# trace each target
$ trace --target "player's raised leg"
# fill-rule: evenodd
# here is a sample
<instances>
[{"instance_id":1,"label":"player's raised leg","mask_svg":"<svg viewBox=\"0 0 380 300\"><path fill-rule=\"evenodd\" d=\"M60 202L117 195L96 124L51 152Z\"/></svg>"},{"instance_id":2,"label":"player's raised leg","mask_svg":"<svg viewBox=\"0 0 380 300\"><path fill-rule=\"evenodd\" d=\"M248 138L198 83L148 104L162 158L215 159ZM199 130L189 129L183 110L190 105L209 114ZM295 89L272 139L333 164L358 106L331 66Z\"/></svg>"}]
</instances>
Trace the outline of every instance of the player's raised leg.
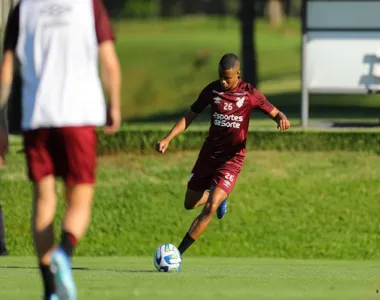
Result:
<instances>
[{"instance_id":1,"label":"player's raised leg","mask_svg":"<svg viewBox=\"0 0 380 300\"><path fill-rule=\"evenodd\" d=\"M239 157L236 157L227 162L223 166L218 169L213 180L213 185L218 186L225 190L229 196L235 184L239 173L240 173L242 162ZM228 195L221 203L217 210L217 215L218 219L222 219L225 215L227 211L227 205Z\"/></svg>"},{"instance_id":2,"label":"player's raised leg","mask_svg":"<svg viewBox=\"0 0 380 300\"><path fill-rule=\"evenodd\" d=\"M203 205L206 203L209 197L209 191L213 176L214 170L209 160L204 158L205 157L200 154L192 170L187 186L184 203L185 209L190 210Z\"/></svg>"},{"instance_id":3,"label":"player's raised leg","mask_svg":"<svg viewBox=\"0 0 380 300\"><path fill-rule=\"evenodd\" d=\"M196 191L188 188L186 192L184 205L186 210L190 210L203 205L206 203L209 197L209 190L201 191ZM220 205L217 210L217 215L218 219L222 219L226 213L227 211L227 202L228 196Z\"/></svg>"},{"instance_id":4,"label":"player's raised leg","mask_svg":"<svg viewBox=\"0 0 380 300\"><path fill-rule=\"evenodd\" d=\"M214 187L216 188L212 188L207 201L202 211L193 222L181 243L178 248L181 254L182 254L192 245L194 241L198 239L200 235L204 232L210 223L213 216L222 202L227 198L228 194L223 189L219 187Z\"/></svg>"},{"instance_id":5,"label":"player's raised leg","mask_svg":"<svg viewBox=\"0 0 380 300\"><path fill-rule=\"evenodd\" d=\"M187 188L185 196L185 201L184 203L185 209L190 210L203 205L206 203L209 197L209 191L207 190L196 191L189 188Z\"/></svg>"},{"instance_id":6,"label":"player's raised leg","mask_svg":"<svg viewBox=\"0 0 380 300\"><path fill-rule=\"evenodd\" d=\"M217 217L218 219L222 219L225 215L227 212L227 203L228 195L221 203L216 212L217 213Z\"/></svg>"},{"instance_id":7,"label":"player's raised leg","mask_svg":"<svg viewBox=\"0 0 380 300\"><path fill-rule=\"evenodd\" d=\"M55 180L53 175L49 175L44 177L34 184L34 195L32 219L33 238L38 258L40 271L43 279L44 287L44 299L50 299L54 297L55 289L54 277L50 268L51 258L51 253L54 247L54 235L53 224L57 203L55 187Z\"/></svg>"}]
</instances>

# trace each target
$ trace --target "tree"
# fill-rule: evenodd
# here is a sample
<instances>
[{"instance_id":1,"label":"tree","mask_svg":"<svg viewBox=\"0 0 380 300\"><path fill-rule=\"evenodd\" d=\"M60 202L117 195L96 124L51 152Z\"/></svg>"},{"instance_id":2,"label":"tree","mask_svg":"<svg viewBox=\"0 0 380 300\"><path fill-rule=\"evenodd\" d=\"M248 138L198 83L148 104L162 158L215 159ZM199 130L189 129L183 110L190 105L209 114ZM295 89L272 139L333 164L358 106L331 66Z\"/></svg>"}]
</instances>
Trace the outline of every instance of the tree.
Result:
<instances>
[{"instance_id":1,"label":"tree","mask_svg":"<svg viewBox=\"0 0 380 300\"><path fill-rule=\"evenodd\" d=\"M268 18L270 25L276 28L282 25L282 24L284 17L283 4L284 0L268 0L267 12Z\"/></svg>"},{"instance_id":2,"label":"tree","mask_svg":"<svg viewBox=\"0 0 380 300\"><path fill-rule=\"evenodd\" d=\"M291 0L284 0L284 4L283 2L284 8L284 14L288 17L290 17L292 13L292 4Z\"/></svg>"},{"instance_id":3,"label":"tree","mask_svg":"<svg viewBox=\"0 0 380 300\"><path fill-rule=\"evenodd\" d=\"M255 0L240 0L240 11L239 16L241 28L241 43L242 61L243 79L248 82L257 87L258 83L257 62L257 56L255 46L255 32L254 27L255 21L254 4Z\"/></svg>"}]
</instances>

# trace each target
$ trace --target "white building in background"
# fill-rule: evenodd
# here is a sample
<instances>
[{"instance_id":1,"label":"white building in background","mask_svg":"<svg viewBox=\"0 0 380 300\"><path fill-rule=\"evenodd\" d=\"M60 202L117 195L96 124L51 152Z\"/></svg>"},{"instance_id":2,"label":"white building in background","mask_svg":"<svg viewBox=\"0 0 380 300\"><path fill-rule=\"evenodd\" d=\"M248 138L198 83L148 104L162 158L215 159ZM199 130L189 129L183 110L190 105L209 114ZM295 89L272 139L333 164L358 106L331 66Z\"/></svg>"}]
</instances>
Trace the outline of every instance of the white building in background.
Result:
<instances>
[{"instance_id":1,"label":"white building in background","mask_svg":"<svg viewBox=\"0 0 380 300\"><path fill-rule=\"evenodd\" d=\"M302 125L307 128L309 116L309 94L357 94L380 93L380 0L303 0L302 19L302 100L301 104L302 110Z\"/></svg>"}]
</instances>

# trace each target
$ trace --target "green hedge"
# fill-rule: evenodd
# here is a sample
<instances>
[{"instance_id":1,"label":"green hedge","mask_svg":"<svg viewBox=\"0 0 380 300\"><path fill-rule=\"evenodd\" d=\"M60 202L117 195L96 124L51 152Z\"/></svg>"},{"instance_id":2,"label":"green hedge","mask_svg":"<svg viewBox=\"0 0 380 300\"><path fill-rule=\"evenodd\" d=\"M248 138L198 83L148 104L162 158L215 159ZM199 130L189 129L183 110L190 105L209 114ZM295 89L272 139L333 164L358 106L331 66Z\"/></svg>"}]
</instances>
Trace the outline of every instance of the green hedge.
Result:
<instances>
[{"instance_id":1,"label":"green hedge","mask_svg":"<svg viewBox=\"0 0 380 300\"><path fill-rule=\"evenodd\" d=\"M275 131L251 131L247 141L247 148L250 150L269 150L292 151L330 151L334 150L345 151L354 151L380 154L380 132L374 131L290 131L282 133ZM167 134L167 130L129 130L125 129L113 136L107 136L101 133L99 135L99 154L108 154L120 152L147 152L154 151L155 143ZM207 134L205 130L189 130L174 139L171 143L170 150L195 150L200 148Z\"/></svg>"}]
</instances>

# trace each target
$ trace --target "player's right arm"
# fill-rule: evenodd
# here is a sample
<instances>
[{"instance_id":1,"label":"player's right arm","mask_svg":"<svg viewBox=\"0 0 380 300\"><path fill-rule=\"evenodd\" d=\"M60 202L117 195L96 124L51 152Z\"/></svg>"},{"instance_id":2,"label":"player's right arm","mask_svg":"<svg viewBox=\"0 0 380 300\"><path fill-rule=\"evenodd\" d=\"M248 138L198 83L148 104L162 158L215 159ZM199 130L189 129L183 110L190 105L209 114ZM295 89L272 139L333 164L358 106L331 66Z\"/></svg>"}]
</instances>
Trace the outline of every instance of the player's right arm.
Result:
<instances>
[{"instance_id":1,"label":"player's right arm","mask_svg":"<svg viewBox=\"0 0 380 300\"><path fill-rule=\"evenodd\" d=\"M173 127L167 136L156 144L156 151L161 152L159 153L164 153L168 147L171 140L175 137L183 132L189 127L192 122L197 116L197 115L199 115L191 110L185 114L185 116L180 119Z\"/></svg>"},{"instance_id":2,"label":"player's right arm","mask_svg":"<svg viewBox=\"0 0 380 300\"><path fill-rule=\"evenodd\" d=\"M203 89L198 98L191 106L191 109L176 123L167 136L156 144L156 151L161 152L159 153L164 153L168 147L170 142L172 139L186 130L197 116L200 113L210 104L210 99L212 99L211 90L210 85L209 85Z\"/></svg>"}]
</instances>

